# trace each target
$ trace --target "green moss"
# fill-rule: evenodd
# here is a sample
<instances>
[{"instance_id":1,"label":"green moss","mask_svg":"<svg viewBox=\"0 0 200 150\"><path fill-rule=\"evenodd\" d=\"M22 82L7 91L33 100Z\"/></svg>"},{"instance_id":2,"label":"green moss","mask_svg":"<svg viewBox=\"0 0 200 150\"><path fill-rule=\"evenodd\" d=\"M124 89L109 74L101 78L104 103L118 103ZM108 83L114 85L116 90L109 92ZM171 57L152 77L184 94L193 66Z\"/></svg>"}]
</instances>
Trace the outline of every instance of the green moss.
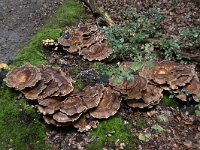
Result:
<instances>
[{"instance_id":1,"label":"green moss","mask_svg":"<svg viewBox=\"0 0 200 150\"><path fill-rule=\"evenodd\" d=\"M76 82L74 83L75 89L81 90L86 86L84 82L81 80L77 78L72 79Z\"/></svg>"},{"instance_id":2,"label":"green moss","mask_svg":"<svg viewBox=\"0 0 200 150\"><path fill-rule=\"evenodd\" d=\"M70 72L74 73L75 74L80 72L82 70L77 66L74 66L70 67Z\"/></svg>"},{"instance_id":3,"label":"green moss","mask_svg":"<svg viewBox=\"0 0 200 150\"><path fill-rule=\"evenodd\" d=\"M139 118L141 119L137 119L136 122L136 127L143 129L147 126L146 125L144 118Z\"/></svg>"},{"instance_id":4,"label":"green moss","mask_svg":"<svg viewBox=\"0 0 200 150\"><path fill-rule=\"evenodd\" d=\"M17 99L19 92L14 91L14 90L9 88L4 85L2 85L0 89L0 149L8 149L11 147L15 149L21 149L19 150L28 149L35 150L42 149L51 149L45 145L44 139L45 135L48 130L48 128L40 118L33 108L23 99ZM75 23L79 19L82 14L83 8L78 1L72 0L66 0L62 6L58 10L52 18L47 23L47 25L43 26L31 39L26 45L26 46L17 53L16 57L12 63L11 62L11 67L20 66L26 63L30 63L34 65L41 64L47 64L47 60L44 59L42 48L42 40L48 38L57 39L64 26L69 26Z\"/></svg>"},{"instance_id":5,"label":"green moss","mask_svg":"<svg viewBox=\"0 0 200 150\"><path fill-rule=\"evenodd\" d=\"M168 106L179 106L180 104L177 99L173 98L170 98L169 94L164 94L164 95L161 101L161 105Z\"/></svg>"},{"instance_id":6,"label":"green moss","mask_svg":"<svg viewBox=\"0 0 200 150\"><path fill-rule=\"evenodd\" d=\"M129 146L131 150L132 149L134 144L137 144L138 140L131 136L131 127L128 123L128 125L123 124L123 121L121 117L119 116L115 116L105 120L101 121L96 129L93 130L90 135L97 140L89 145L88 145L87 149L90 150L96 149L97 150L101 150L103 147L104 142L109 141L107 142L113 143L118 139L119 139L119 143L122 142L123 142L127 145L126 149L128 149ZM111 136L107 136L110 132Z\"/></svg>"},{"instance_id":7,"label":"green moss","mask_svg":"<svg viewBox=\"0 0 200 150\"><path fill-rule=\"evenodd\" d=\"M104 74L110 76L117 73L118 71L119 73L119 68L116 66L107 65L101 62L95 62L95 66L94 64L96 70L102 74Z\"/></svg>"},{"instance_id":8,"label":"green moss","mask_svg":"<svg viewBox=\"0 0 200 150\"><path fill-rule=\"evenodd\" d=\"M0 149L7 149L11 148L23 150L23 149L27 149L28 146L30 150L31 149L50 149L45 145L44 141L45 133L47 129L44 123L39 121L39 118L34 109L29 105L27 105L25 100L21 98L22 99L17 99L18 92L15 91L3 85L0 90L0 134Z\"/></svg>"}]
</instances>

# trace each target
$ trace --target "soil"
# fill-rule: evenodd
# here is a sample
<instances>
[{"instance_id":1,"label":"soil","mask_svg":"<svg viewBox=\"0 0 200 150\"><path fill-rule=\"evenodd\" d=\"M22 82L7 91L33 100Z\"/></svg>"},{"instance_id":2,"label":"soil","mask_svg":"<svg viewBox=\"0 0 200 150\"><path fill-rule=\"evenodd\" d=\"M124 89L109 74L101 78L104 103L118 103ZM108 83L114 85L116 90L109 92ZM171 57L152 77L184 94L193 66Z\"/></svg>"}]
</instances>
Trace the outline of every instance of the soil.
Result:
<instances>
[{"instance_id":1,"label":"soil","mask_svg":"<svg viewBox=\"0 0 200 150\"><path fill-rule=\"evenodd\" d=\"M0 63L7 63L14 58L16 52L20 50L31 37L34 33L41 25L45 23L46 19L49 18L63 1L64 0L17 0L19 1L13 0L1 0L0 3L0 33L1 31L0 43L1 47L0 48Z\"/></svg>"}]
</instances>

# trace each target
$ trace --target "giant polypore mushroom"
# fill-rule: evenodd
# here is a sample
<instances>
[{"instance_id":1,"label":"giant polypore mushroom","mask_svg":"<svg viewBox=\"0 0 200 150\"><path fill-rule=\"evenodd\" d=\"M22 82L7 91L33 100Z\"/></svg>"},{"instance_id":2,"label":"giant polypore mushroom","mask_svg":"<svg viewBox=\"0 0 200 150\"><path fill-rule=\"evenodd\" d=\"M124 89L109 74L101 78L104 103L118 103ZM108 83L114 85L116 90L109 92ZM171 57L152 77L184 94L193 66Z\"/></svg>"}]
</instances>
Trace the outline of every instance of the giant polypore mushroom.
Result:
<instances>
[{"instance_id":1,"label":"giant polypore mushroom","mask_svg":"<svg viewBox=\"0 0 200 150\"><path fill-rule=\"evenodd\" d=\"M77 96L71 96L67 98L62 102L62 106L60 110L60 111L68 115L69 116L71 116L75 114L79 114L83 112L85 109L86 111L86 106L84 106L84 103L83 103L81 98Z\"/></svg>"},{"instance_id":2,"label":"giant polypore mushroom","mask_svg":"<svg viewBox=\"0 0 200 150\"><path fill-rule=\"evenodd\" d=\"M143 66L139 73L140 75L141 76L145 78L151 82L153 82L156 84L163 86L163 88L168 90L171 89L177 89L180 87L185 85L191 81L193 77L195 72L194 70L194 66L190 65L179 64L171 61L164 61L160 62L156 62L152 63L155 65L153 67Z\"/></svg>"},{"instance_id":3,"label":"giant polypore mushroom","mask_svg":"<svg viewBox=\"0 0 200 150\"><path fill-rule=\"evenodd\" d=\"M84 48L79 51L79 54L84 56L83 57L83 58L88 60L91 61L96 60L100 61L104 59L109 57L112 53L113 52L111 47L110 46L107 41L104 40L103 42L98 42L88 48Z\"/></svg>"},{"instance_id":4,"label":"giant polypore mushroom","mask_svg":"<svg viewBox=\"0 0 200 150\"><path fill-rule=\"evenodd\" d=\"M197 78L193 78L191 82L181 89L179 94L175 96L177 97L177 98L183 101L187 101L188 99L187 100L187 95L191 95L195 101L199 102L200 98L200 83Z\"/></svg>"},{"instance_id":5,"label":"giant polypore mushroom","mask_svg":"<svg viewBox=\"0 0 200 150\"><path fill-rule=\"evenodd\" d=\"M57 93L52 96L59 96L57 95L64 96L65 96L72 92L74 88L72 84L73 81L71 77L65 73L60 69L59 68L55 68L47 66L45 68L46 71L51 73L54 77L55 82L58 84L58 85L53 88L59 87L58 92L55 92Z\"/></svg>"},{"instance_id":6,"label":"giant polypore mushroom","mask_svg":"<svg viewBox=\"0 0 200 150\"><path fill-rule=\"evenodd\" d=\"M109 83L112 87L113 86L114 89L120 92L125 95L126 95L126 99L138 99L142 98L142 91L146 89L147 83L146 79L140 76L136 75L135 74L134 78L129 80L125 78L119 83L114 83L114 81L112 77L109 81Z\"/></svg>"},{"instance_id":7,"label":"giant polypore mushroom","mask_svg":"<svg viewBox=\"0 0 200 150\"><path fill-rule=\"evenodd\" d=\"M35 107L39 110L37 111L41 113L44 115L49 114L53 114L57 111L60 110L61 106L61 101L63 101L63 99L59 97L50 97L40 100L38 100L38 104L39 102L38 106Z\"/></svg>"},{"instance_id":8,"label":"giant polypore mushroom","mask_svg":"<svg viewBox=\"0 0 200 150\"><path fill-rule=\"evenodd\" d=\"M118 92L114 90L109 87L106 87L104 90L102 99L101 100L99 104L96 108L92 109L91 108L90 114L92 117L101 119L102 118L107 118L116 114L120 106L121 100L121 94Z\"/></svg>"},{"instance_id":9,"label":"giant polypore mushroom","mask_svg":"<svg viewBox=\"0 0 200 150\"><path fill-rule=\"evenodd\" d=\"M82 42L82 33L77 30L70 29L70 30L65 31L58 40L58 43L63 46L63 50L67 50L70 54L71 53L77 52L80 48L80 46Z\"/></svg>"},{"instance_id":10,"label":"giant polypore mushroom","mask_svg":"<svg viewBox=\"0 0 200 150\"><path fill-rule=\"evenodd\" d=\"M36 100L34 99L39 99L39 95L43 92L43 90L47 88L48 83L52 80L53 80L53 75L50 73L46 71L45 72L45 67L44 65L41 65L37 67L40 69L41 77L41 79L35 86L30 88L26 88L23 90L22 91L22 92L27 99Z\"/></svg>"},{"instance_id":11,"label":"giant polypore mushroom","mask_svg":"<svg viewBox=\"0 0 200 150\"><path fill-rule=\"evenodd\" d=\"M32 87L36 85L37 82L41 79L41 75L40 70L36 67L35 67L30 64L27 64L20 67L17 67L11 70L7 75L5 80L8 87L12 87L18 89L18 90L22 90L28 87Z\"/></svg>"},{"instance_id":12,"label":"giant polypore mushroom","mask_svg":"<svg viewBox=\"0 0 200 150\"><path fill-rule=\"evenodd\" d=\"M134 99L130 100L130 98L127 102L128 106L132 107L133 108L143 108L147 107L151 108L154 105L158 104L161 100L161 99L163 96L162 91L163 93L163 89L154 85L152 85L148 84L146 88L146 89L141 92L141 99Z\"/></svg>"},{"instance_id":13,"label":"giant polypore mushroom","mask_svg":"<svg viewBox=\"0 0 200 150\"><path fill-rule=\"evenodd\" d=\"M73 126L76 128L78 128L78 131L81 132L85 132L91 129L92 128L96 128L97 126L98 121L94 120L87 119L88 115L87 117L85 113L84 115L81 116L77 121L73 122Z\"/></svg>"},{"instance_id":14,"label":"giant polypore mushroom","mask_svg":"<svg viewBox=\"0 0 200 150\"><path fill-rule=\"evenodd\" d=\"M87 36L92 34L92 33L97 31L97 26L94 24L88 23L82 24L84 23L79 23L78 28L79 31L82 32L82 36Z\"/></svg>"},{"instance_id":15,"label":"giant polypore mushroom","mask_svg":"<svg viewBox=\"0 0 200 150\"><path fill-rule=\"evenodd\" d=\"M98 106L103 95L104 87L104 86L100 84L95 84L97 85L90 87L92 86L87 86L81 91L80 91L77 93L75 94L81 97L84 104L87 108L88 109L90 109Z\"/></svg>"},{"instance_id":16,"label":"giant polypore mushroom","mask_svg":"<svg viewBox=\"0 0 200 150\"><path fill-rule=\"evenodd\" d=\"M73 122L77 120L81 115L82 114L76 114L72 116L69 116L64 113L60 112L58 112L53 115L53 119L60 123L64 123Z\"/></svg>"}]
</instances>

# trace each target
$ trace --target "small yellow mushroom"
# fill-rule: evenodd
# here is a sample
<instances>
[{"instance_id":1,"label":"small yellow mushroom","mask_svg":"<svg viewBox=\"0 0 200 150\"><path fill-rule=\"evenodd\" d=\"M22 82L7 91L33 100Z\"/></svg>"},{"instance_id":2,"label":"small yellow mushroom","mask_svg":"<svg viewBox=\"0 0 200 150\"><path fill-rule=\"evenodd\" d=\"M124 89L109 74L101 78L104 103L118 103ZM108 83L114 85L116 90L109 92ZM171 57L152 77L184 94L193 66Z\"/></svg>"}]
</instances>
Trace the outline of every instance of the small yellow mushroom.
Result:
<instances>
[{"instance_id":1,"label":"small yellow mushroom","mask_svg":"<svg viewBox=\"0 0 200 150\"><path fill-rule=\"evenodd\" d=\"M3 63L0 63L0 69L5 70L10 70L10 68L7 64Z\"/></svg>"}]
</instances>

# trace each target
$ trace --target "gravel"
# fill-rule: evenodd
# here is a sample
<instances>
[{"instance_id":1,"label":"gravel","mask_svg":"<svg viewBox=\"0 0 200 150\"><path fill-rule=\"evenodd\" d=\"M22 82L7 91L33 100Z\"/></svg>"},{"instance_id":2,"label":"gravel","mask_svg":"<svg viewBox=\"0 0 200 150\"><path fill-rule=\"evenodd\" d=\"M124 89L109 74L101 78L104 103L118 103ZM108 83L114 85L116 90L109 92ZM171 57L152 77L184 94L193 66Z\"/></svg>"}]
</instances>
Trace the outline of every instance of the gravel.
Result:
<instances>
[{"instance_id":1,"label":"gravel","mask_svg":"<svg viewBox=\"0 0 200 150\"><path fill-rule=\"evenodd\" d=\"M19 1L13 0L1 0L0 3L0 34L1 32L0 43L1 47L0 48L0 63L7 63L15 57L16 52L20 50L31 37L40 26L49 18L63 1L64 0L17 0Z\"/></svg>"}]
</instances>

